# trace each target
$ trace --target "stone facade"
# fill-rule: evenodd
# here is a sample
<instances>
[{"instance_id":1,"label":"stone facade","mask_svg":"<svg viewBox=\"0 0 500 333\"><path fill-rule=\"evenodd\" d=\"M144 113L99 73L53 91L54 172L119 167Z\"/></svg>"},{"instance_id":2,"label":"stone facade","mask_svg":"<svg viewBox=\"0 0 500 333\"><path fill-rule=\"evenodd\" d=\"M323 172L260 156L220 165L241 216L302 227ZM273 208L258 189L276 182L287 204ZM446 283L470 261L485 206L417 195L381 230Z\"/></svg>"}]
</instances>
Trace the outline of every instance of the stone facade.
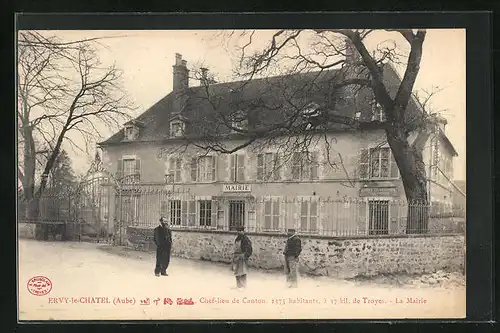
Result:
<instances>
[{"instance_id":1,"label":"stone facade","mask_svg":"<svg viewBox=\"0 0 500 333\"><path fill-rule=\"evenodd\" d=\"M413 274L433 272L442 269L447 269L453 271L462 271L465 263L465 248L463 235L417 235L411 236L390 237L380 236L375 237L341 238L301 236L303 251L300 258L300 271L305 274L329 276L340 278L350 278L358 276L372 276L380 274L397 273L406 273ZM173 230L173 255L184 258L229 263L231 259L231 254L235 234L231 232L208 232L184 230ZM283 258L282 254L286 239L285 235L255 234L250 233L249 236L253 244L253 254L250 259L249 264L253 267L272 270L283 268ZM150 251L154 250L155 246L152 240L153 229L136 228L128 227L128 245L136 250Z\"/></svg>"}]
</instances>

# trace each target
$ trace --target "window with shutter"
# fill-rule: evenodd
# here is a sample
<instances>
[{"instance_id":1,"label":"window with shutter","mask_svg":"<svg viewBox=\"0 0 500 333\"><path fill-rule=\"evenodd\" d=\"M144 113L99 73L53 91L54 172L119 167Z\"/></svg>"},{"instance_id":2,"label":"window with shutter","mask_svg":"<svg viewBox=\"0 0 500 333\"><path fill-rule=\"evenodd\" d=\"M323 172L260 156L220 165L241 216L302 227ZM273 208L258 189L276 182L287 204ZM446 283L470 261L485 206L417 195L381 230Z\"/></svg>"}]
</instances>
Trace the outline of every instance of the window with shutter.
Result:
<instances>
[{"instance_id":1,"label":"window with shutter","mask_svg":"<svg viewBox=\"0 0 500 333\"><path fill-rule=\"evenodd\" d=\"M141 179L139 178L140 172L140 160L136 159L124 159L122 162L123 166L122 177L123 178L128 182L133 182L138 181Z\"/></svg>"},{"instance_id":2,"label":"window with shutter","mask_svg":"<svg viewBox=\"0 0 500 333\"><path fill-rule=\"evenodd\" d=\"M281 178L280 176L279 155L276 153L266 153L262 154L257 154L257 180L262 181L274 180L278 180Z\"/></svg>"},{"instance_id":3,"label":"window with shutter","mask_svg":"<svg viewBox=\"0 0 500 333\"><path fill-rule=\"evenodd\" d=\"M136 181L140 181L141 177L141 163L140 159L136 159L135 171L135 175Z\"/></svg>"},{"instance_id":4,"label":"window with shutter","mask_svg":"<svg viewBox=\"0 0 500 333\"><path fill-rule=\"evenodd\" d=\"M217 179L217 157L215 156L211 156L211 179L212 181L216 181Z\"/></svg>"},{"instance_id":5,"label":"window with shutter","mask_svg":"<svg viewBox=\"0 0 500 333\"><path fill-rule=\"evenodd\" d=\"M194 156L191 160L191 166L190 164L191 172L191 181L195 182L198 181L198 159L195 157Z\"/></svg>"},{"instance_id":6,"label":"window with shutter","mask_svg":"<svg viewBox=\"0 0 500 333\"><path fill-rule=\"evenodd\" d=\"M318 202L315 200L302 200L300 203L300 229L302 232L315 233L318 231L318 223L319 217L318 206Z\"/></svg>"},{"instance_id":7,"label":"window with shutter","mask_svg":"<svg viewBox=\"0 0 500 333\"><path fill-rule=\"evenodd\" d=\"M181 214L181 225L183 226L187 226L188 224L188 202L184 201L180 204L182 205Z\"/></svg>"},{"instance_id":8,"label":"window with shutter","mask_svg":"<svg viewBox=\"0 0 500 333\"><path fill-rule=\"evenodd\" d=\"M280 226L279 220L280 218L280 203L277 199L276 201L273 201L272 221L272 225L274 230L278 230Z\"/></svg>"},{"instance_id":9,"label":"window with shutter","mask_svg":"<svg viewBox=\"0 0 500 333\"><path fill-rule=\"evenodd\" d=\"M280 200L277 198L269 198L264 201L263 213L264 219L264 231L276 231L280 229Z\"/></svg>"},{"instance_id":10,"label":"window with shutter","mask_svg":"<svg viewBox=\"0 0 500 333\"><path fill-rule=\"evenodd\" d=\"M265 176L265 180L269 180L273 179L272 175L274 171L275 165L274 166L273 154L271 153L266 153L264 156L264 162Z\"/></svg>"},{"instance_id":11,"label":"window with shutter","mask_svg":"<svg viewBox=\"0 0 500 333\"><path fill-rule=\"evenodd\" d=\"M361 149L360 153L359 170L359 178L362 179L366 179L368 178L369 170L369 153L368 149Z\"/></svg>"},{"instance_id":12,"label":"window with shutter","mask_svg":"<svg viewBox=\"0 0 500 333\"><path fill-rule=\"evenodd\" d=\"M300 206L300 227L302 232L307 232L308 230L308 202L306 201L301 201Z\"/></svg>"},{"instance_id":13,"label":"window with shutter","mask_svg":"<svg viewBox=\"0 0 500 333\"><path fill-rule=\"evenodd\" d=\"M218 222L217 220L218 206L216 201L212 200L210 200L211 206L211 227L216 227Z\"/></svg>"},{"instance_id":14,"label":"window with shutter","mask_svg":"<svg viewBox=\"0 0 500 333\"><path fill-rule=\"evenodd\" d=\"M245 155L241 154L237 156L237 178L236 180L241 182L245 181L245 164L244 159L245 161Z\"/></svg>"},{"instance_id":15,"label":"window with shutter","mask_svg":"<svg viewBox=\"0 0 500 333\"><path fill-rule=\"evenodd\" d=\"M317 152L311 152L306 151L302 152L297 152L293 153L292 158L292 180L305 180L318 179L318 170L319 166Z\"/></svg>"},{"instance_id":16,"label":"window with shutter","mask_svg":"<svg viewBox=\"0 0 500 333\"><path fill-rule=\"evenodd\" d=\"M368 179L399 178L399 171L393 155L390 148L384 147L380 148L361 149L360 153L359 170L359 179Z\"/></svg>"},{"instance_id":17,"label":"window with shutter","mask_svg":"<svg viewBox=\"0 0 500 333\"><path fill-rule=\"evenodd\" d=\"M273 160L274 164L273 169L273 179L276 180L280 180L280 164L279 155L278 153L274 153L273 156Z\"/></svg>"},{"instance_id":18,"label":"window with shutter","mask_svg":"<svg viewBox=\"0 0 500 333\"><path fill-rule=\"evenodd\" d=\"M196 224L196 202L194 201L189 201L188 204L188 225L191 226L195 226Z\"/></svg>"},{"instance_id":19,"label":"window with shutter","mask_svg":"<svg viewBox=\"0 0 500 333\"><path fill-rule=\"evenodd\" d=\"M271 230L272 212L272 203L270 200L264 202L264 229L267 230Z\"/></svg>"},{"instance_id":20,"label":"window with shutter","mask_svg":"<svg viewBox=\"0 0 500 333\"><path fill-rule=\"evenodd\" d=\"M161 216L165 216L164 217L168 216L168 202L166 200L162 200L160 206L160 212Z\"/></svg>"},{"instance_id":21,"label":"window with shutter","mask_svg":"<svg viewBox=\"0 0 500 333\"><path fill-rule=\"evenodd\" d=\"M117 165L116 178L119 179L123 178L123 161L124 160L120 159L117 161Z\"/></svg>"},{"instance_id":22,"label":"window with shutter","mask_svg":"<svg viewBox=\"0 0 500 333\"><path fill-rule=\"evenodd\" d=\"M202 156L197 159L197 181L202 182L210 182L216 180L216 169L217 167L216 156ZM192 165L192 175L194 172L194 165Z\"/></svg>"},{"instance_id":23,"label":"window with shutter","mask_svg":"<svg viewBox=\"0 0 500 333\"><path fill-rule=\"evenodd\" d=\"M173 175L174 178L173 179L169 178L168 181L169 183L173 181L174 182L176 182L175 175L175 168L176 160L174 157L170 157L168 161L168 173L169 175Z\"/></svg>"},{"instance_id":24,"label":"window with shutter","mask_svg":"<svg viewBox=\"0 0 500 333\"><path fill-rule=\"evenodd\" d=\"M301 154L299 153L293 153L292 158L292 180L299 180L301 176L302 163L301 162Z\"/></svg>"},{"instance_id":25,"label":"window with shutter","mask_svg":"<svg viewBox=\"0 0 500 333\"><path fill-rule=\"evenodd\" d=\"M181 158L177 158L171 157L169 160L169 174L173 175L173 181L176 183L181 183L182 181L182 173L181 175L182 167L182 160Z\"/></svg>"},{"instance_id":26,"label":"window with shutter","mask_svg":"<svg viewBox=\"0 0 500 333\"><path fill-rule=\"evenodd\" d=\"M257 157L257 180L259 181L263 181L264 179L264 155L262 154L258 154Z\"/></svg>"},{"instance_id":27,"label":"window with shutter","mask_svg":"<svg viewBox=\"0 0 500 333\"><path fill-rule=\"evenodd\" d=\"M237 155L230 155L230 179L232 182L236 181L237 175Z\"/></svg>"},{"instance_id":28,"label":"window with shutter","mask_svg":"<svg viewBox=\"0 0 500 333\"><path fill-rule=\"evenodd\" d=\"M181 200L171 200L170 203L170 221L172 225L176 225L177 226L181 225Z\"/></svg>"},{"instance_id":29,"label":"window with shutter","mask_svg":"<svg viewBox=\"0 0 500 333\"><path fill-rule=\"evenodd\" d=\"M212 202L209 200L203 200L199 201L199 225L204 227L211 226L212 224Z\"/></svg>"},{"instance_id":30,"label":"window with shutter","mask_svg":"<svg viewBox=\"0 0 500 333\"><path fill-rule=\"evenodd\" d=\"M318 160L317 153L315 152L311 152L310 154L309 152L309 157L308 162L310 163L309 168L310 166L310 178L313 179L318 179Z\"/></svg>"},{"instance_id":31,"label":"window with shutter","mask_svg":"<svg viewBox=\"0 0 500 333\"><path fill-rule=\"evenodd\" d=\"M393 178L399 178L399 169L396 162L393 154L391 150L390 155L390 164L391 172L390 177Z\"/></svg>"}]
</instances>

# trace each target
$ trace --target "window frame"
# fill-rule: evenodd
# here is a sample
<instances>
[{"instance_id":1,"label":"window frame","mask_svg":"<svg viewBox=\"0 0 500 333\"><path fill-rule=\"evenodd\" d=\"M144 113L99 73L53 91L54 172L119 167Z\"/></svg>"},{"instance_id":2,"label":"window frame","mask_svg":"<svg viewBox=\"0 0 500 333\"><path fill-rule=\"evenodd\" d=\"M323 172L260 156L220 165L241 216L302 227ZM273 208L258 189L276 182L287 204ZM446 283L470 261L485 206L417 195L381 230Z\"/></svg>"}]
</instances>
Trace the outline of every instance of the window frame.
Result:
<instances>
[{"instance_id":1,"label":"window frame","mask_svg":"<svg viewBox=\"0 0 500 333\"><path fill-rule=\"evenodd\" d=\"M202 156L196 157L196 173L197 177L196 182L203 183L209 183L217 181L217 157L213 155L204 155L206 156ZM201 162L205 160L208 160L212 162L206 164L208 164L208 166L204 165L209 169L210 169L210 173L209 174L207 170L205 173L202 173L202 168L203 166ZM201 175L203 174L206 176L206 175L210 175L209 179L202 179Z\"/></svg>"},{"instance_id":2,"label":"window frame","mask_svg":"<svg viewBox=\"0 0 500 333\"><path fill-rule=\"evenodd\" d=\"M123 167L123 175L122 175L125 179L125 177L134 176L137 174L136 171L136 164L137 159L135 158L124 158L122 159ZM130 173L127 173L126 170L126 166L128 163L126 162L128 162L133 165L132 170L134 172Z\"/></svg>"},{"instance_id":3,"label":"window frame","mask_svg":"<svg viewBox=\"0 0 500 333\"><path fill-rule=\"evenodd\" d=\"M124 132L125 130L124 136L126 140L133 140L134 138L134 133L135 127L132 125L127 125L126 127L125 125Z\"/></svg>"},{"instance_id":4,"label":"window frame","mask_svg":"<svg viewBox=\"0 0 500 333\"><path fill-rule=\"evenodd\" d=\"M291 181L314 181L320 179L319 175L319 171L320 164L318 158L318 151L303 151L299 152L292 152L291 175ZM299 171L299 175L296 179L294 169L298 167ZM315 168L315 175L313 178L313 168ZM300 154L297 159L296 154ZM299 164L295 164L298 159ZM305 158L303 157L305 153Z\"/></svg>"},{"instance_id":5,"label":"window frame","mask_svg":"<svg viewBox=\"0 0 500 333\"><path fill-rule=\"evenodd\" d=\"M358 164L359 170L359 180L391 180L400 179L400 172L396 162L393 155L391 148L386 145L380 147L362 148L361 147L359 160ZM388 171L387 176L382 176L382 160L382 156L384 151L388 151L387 160L387 169ZM378 164L378 176L373 175L373 156L377 156L376 157ZM364 161L363 154L366 150L366 161ZM393 167L397 171L395 176L393 176ZM362 167L366 167L366 174L363 172Z\"/></svg>"},{"instance_id":6,"label":"window frame","mask_svg":"<svg viewBox=\"0 0 500 333\"><path fill-rule=\"evenodd\" d=\"M274 232L282 230L283 222L282 215L281 213L283 201L281 197L265 197L263 201L262 214L263 218L262 223L262 230L265 232ZM270 204L270 212L268 215L266 212L266 204ZM270 220L270 225L268 229L266 226L266 219L268 216ZM275 212L276 203L278 207L278 212ZM278 221L276 227L274 221L276 220Z\"/></svg>"},{"instance_id":7,"label":"window frame","mask_svg":"<svg viewBox=\"0 0 500 333\"><path fill-rule=\"evenodd\" d=\"M181 157L180 157L170 157L169 162L169 174L173 174L173 182L176 183L182 183L183 160Z\"/></svg>"},{"instance_id":8,"label":"window frame","mask_svg":"<svg viewBox=\"0 0 500 333\"><path fill-rule=\"evenodd\" d=\"M169 135L171 138L175 138L184 137L185 125L184 121L177 119L175 120L170 121L170 131ZM179 132L181 133L178 133L172 129L177 125L179 126Z\"/></svg>"},{"instance_id":9,"label":"window frame","mask_svg":"<svg viewBox=\"0 0 500 333\"><path fill-rule=\"evenodd\" d=\"M380 235L384 236L391 235L392 228L391 225L391 211L394 199L395 198L389 197L366 197L364 199L366 219L365 232L367 236L380 236ZM387 233L378 233L371 234L370 231L370 202L387 202Z\"/></svg>"},{"instance_id":10,"label":"window frame","mask_svg":"<svg viewBox=\"0 0 500 333\"><path fill-rule=\"evenodd\" d=\"M281 180L281 168L279 165L279 160L280 156L278 152L267 151L269 152L264 152L257 154L257 169L256 180L260 182L277 181ZM270 156L270 160L269 162L266 156ZM272 166L271 170L268 170L270 164ZM262 164L259 163L259 159L262 159Z\"/></svg>"},{"instance_id":11,"label":"window frame","mask_svg":"<svg viewBox=\"0 0 500 333\"><path fill-rule=\"evenodd\" d=\"M237 110L231 115L230 120L231 130L230 128L231 133L235 134L240 132L234 129L235 128L242 131L247 131L248 129L248 118L244 111L240 110ZM240 119L233 119L235 118L242 118Z\"/></svg>"},{"instance_id":12,"label":"window frame","mask_svg":"<svg viewBox=\"0 0 500 333\"><path fill-rule=\"evenodd\" d=\"M229 178L231 182L245 182L246 180L245 166L246 154L242 153L238 154L233 154L229 155L230 161L229 170L230 168L230 176Z\"/></svg>"},{"instance_id":13,"label":"window frame","mask_svg":"<svg viewBox=\"0 0 500 333\"><path fill-rule=\"evenodd\" d=\"M213 210L213 204L212 200L208 200L204 199L202 200L197 200L198 204L197 205L198 214L197 218L199 227L208 228L214 228L212 218L213 213L212 208ZM202 219L203 217L206 222L206 220L210 221L210 224L202 224ZM202 208L202 204L207 205L208 203L208 208L206 207L205 206L203 210ZM205 216L202 216L202 212L205 212Z\"/></svg>"},{"instance_id":14,"label":"window frame","mask_svg":"<svg viewBox=\"0 0 500 333\"><path fill-rule=\"evenodd\" d=\"M384 122L387 120L386 117L385 112L380 104L374 98L370 104L372 112L372 121L375 121Z\"/></svg>"},{"instance_id":15,"label":"window frame","mask_svg":"<svg viewBox=\"0 0 500 333\"><path fill-rule=\"evenodd\" d=\"M170 224L173 226L178 227L182 227L182 200L180 199L172 199L167 201L169 201L169 210ZM173 205L178 203L178 207L173 207ZM175 215L178 210L178 216ZM176 223L178 220L178 224Z\"/></svg>"},{"instance_id":16,"label":"window frame","mask_svg":"<svg viewBox=\"0 0 500 333\"><path fill-rule=\"evenodd\" d=\"M321 226L321 217L320 202L319 198L315 197L306 197L300 196L298 202L298 225L296 229L301 233L306 234L320 234L322 229ZM316 229L314 230L311 229L311 218L316 218ZM313 202L316 206L316 214L314 215L311 214L311 205ZM302 219L306 217L307 230L302 229ZM303 215L302 208L304 203L308 204L307 205L307 211L306 215Z\"/></svg>"}]
</instances>

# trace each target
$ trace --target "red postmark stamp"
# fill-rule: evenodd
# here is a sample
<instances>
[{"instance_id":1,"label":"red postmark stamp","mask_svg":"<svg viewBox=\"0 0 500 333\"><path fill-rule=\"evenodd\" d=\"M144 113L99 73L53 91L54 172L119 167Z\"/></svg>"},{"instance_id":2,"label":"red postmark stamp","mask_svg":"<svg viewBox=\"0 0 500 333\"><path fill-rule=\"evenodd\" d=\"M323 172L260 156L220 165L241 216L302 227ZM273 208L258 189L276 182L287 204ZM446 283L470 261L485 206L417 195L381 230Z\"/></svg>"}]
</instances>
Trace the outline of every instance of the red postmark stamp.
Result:
<instances>
[{"instance_id":1,"label":"red postmark stamp","mask_svg":"<svg viewBox=\"0 0 500 333\"><path fill-rule=\"evenodd\" d=\"M27 284L28 291L33 295L38 296L43 296L49 294L52 289L52 282L47 277L41 276L35 276L30 279Z\"/></svg>"}]
</instances>

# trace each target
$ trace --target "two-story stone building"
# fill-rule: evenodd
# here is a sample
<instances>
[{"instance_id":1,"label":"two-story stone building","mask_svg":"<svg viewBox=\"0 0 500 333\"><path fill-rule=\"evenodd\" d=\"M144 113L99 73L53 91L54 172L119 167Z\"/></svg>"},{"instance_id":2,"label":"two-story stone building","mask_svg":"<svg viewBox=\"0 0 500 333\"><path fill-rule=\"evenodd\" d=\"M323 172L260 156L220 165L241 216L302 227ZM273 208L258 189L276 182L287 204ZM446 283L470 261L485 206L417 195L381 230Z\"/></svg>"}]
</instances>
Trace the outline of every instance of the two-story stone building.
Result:
<instances>
[{"instance_id":1,"label":"two-story stone building","mask_svg":"<svg viewBox=\"0 0 500 333\"><path fill-rule=\"evenodd\" d=\"M242 223L249 230L280 231L293 227L305 232L352 230L356 233L388 233L395 230L406 212L392 204L405 197L398 169L385 139L383 128L375 126L361 130L347 126L335 126L322 133L311 134L311 143L306 148L291 152L283 150L281 143L289 139L285 136L272 141L262 142L258 140L232 154L222 154L197 148L194 141L186 146L186 135L196 134L199 129L189 121L192 117L202 118L211 112L210 101L200 97L207 87L230 109L235 100L265 98L266 94L275 96L273 82L293 79L288 77L256 79L243 84L235 82L189 85L187 62L177 53L173 70L173 90L134 120L126 123L123 129L99 145L103 152L103 162L106 168L118 178L129 177L144 186L161 189L167 179L176 189L189 191L190 197L174 194L168 197L130 195L129 205L118 208L127 211L127 218L132 221L155 224L159 214L166 214L174 225L189 227L204 227L230 231ZM424 151L424 158L427 166L431 201L445 205L451 205L451 186L453 159L457 154L445 133L445 120L442 126L429 140ZM344 89L346 96L339 98L338 111L342 116L369 120L384 120L383 112L367 98L367 93L352 93ZM244 144L246 139L233 130L220 127L213 129L225 135L222 141L229 147ZM388 64L384 69L384 77L387 82L397 84L400 78ZM233 126L255 126L260 122L249 114L246 118ZM326 95L321 93L310 95L310 105L321 104ZM408 107L414 112L422 112L413 100ZM321 73L326 82L331 72ZM215 127L208 120L205 127Z\"/></svg>"}]
</instances>

